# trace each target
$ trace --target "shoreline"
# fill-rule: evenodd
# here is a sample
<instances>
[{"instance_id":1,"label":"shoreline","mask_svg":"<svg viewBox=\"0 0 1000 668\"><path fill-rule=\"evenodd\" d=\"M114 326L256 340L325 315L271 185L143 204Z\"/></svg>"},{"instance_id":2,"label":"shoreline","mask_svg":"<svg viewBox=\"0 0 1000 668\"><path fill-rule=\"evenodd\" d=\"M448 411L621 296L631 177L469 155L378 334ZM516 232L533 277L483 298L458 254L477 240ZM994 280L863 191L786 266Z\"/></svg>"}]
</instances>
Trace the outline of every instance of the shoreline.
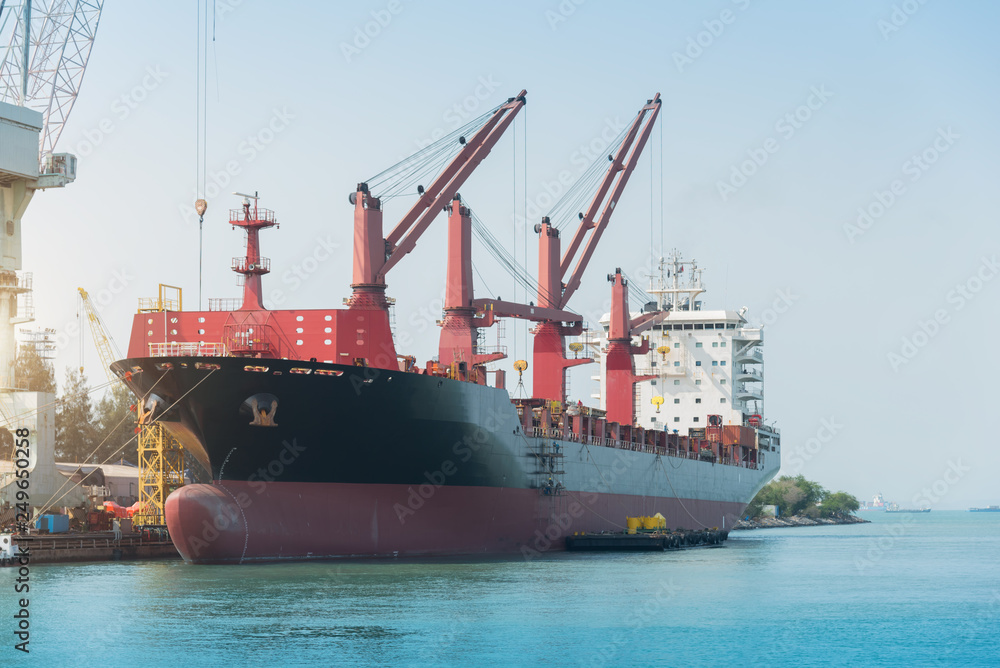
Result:
<instances>
[{"instance_id":1,"label":"shoreline","mask_svg":"<svg viewBox=\"0 0 1000 668\"><path fill-rule=\"evenodd\" d=\"M840 525L870 523L870 521L851 514L845 517L811 518L803 516L794 516L777 518L771 517L759 518L755 520L741 520L734 525L731 530L745 530L807 526Z\"/></svg>"}]
</instances>

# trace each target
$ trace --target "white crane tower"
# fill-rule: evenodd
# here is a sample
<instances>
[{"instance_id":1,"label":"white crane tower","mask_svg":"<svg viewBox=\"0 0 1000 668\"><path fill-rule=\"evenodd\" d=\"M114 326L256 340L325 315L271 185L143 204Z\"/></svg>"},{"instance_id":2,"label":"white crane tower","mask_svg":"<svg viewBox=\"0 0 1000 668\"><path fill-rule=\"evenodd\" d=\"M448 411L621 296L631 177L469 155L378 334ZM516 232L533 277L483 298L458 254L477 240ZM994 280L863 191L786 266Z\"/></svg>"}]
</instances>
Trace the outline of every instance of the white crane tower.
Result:
<instances>
[{"instance_id":1,"label":"white crane tower","mask_svg":"<svg viewBox=\"0 0 1000 668\"><path fill-rule=\"evenodd\" d=\"M12 430L26 428L30 434L31 506L47 505L65 481L56 471L54 459L54 394L23 391L14 375L17 346L15 326L34 320L30 273L22 273L21 230L22 219L35 191L70 184L76 177L76 157L68 153L53 152L79 91L102 11L103 0L0 0L0 426ZM14 486L8 484L13 471L4 471L0 480L0 498L8 499ZM78 494L68 494L60 505L76 505Z\"/></svg>"}]
</instances>

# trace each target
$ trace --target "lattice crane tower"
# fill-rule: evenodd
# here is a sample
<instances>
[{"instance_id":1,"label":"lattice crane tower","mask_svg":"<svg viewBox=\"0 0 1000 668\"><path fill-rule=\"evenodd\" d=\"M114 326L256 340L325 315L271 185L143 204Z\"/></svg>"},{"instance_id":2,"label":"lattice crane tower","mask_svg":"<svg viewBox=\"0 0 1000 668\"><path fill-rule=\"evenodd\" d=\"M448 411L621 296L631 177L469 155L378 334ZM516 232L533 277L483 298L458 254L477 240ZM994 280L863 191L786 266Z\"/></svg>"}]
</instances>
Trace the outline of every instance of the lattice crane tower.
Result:
<instances>
[{"instance_id":1,"label":"lattice crane tower","mask_svg":"<svg viewBox=\"0 0 1000 668\"><path fill-rule=\"evenodd\" d=\"M20 391L13 371L17 348L15 326L34 320L31 298L31 274L19 273L22 268L21 221L36 190L64 186L76 179L76 157L70 154L53 152L79 91L103 9L103 0L25 0L21 2L0 1L0 419L6 428L27 427L31 433L32 506L41 506L62 481L54 465L54 394ZM58 505L75 505L68 498ZM0 480L0 489L10 481Z\"/></svg>"}]
</instances>

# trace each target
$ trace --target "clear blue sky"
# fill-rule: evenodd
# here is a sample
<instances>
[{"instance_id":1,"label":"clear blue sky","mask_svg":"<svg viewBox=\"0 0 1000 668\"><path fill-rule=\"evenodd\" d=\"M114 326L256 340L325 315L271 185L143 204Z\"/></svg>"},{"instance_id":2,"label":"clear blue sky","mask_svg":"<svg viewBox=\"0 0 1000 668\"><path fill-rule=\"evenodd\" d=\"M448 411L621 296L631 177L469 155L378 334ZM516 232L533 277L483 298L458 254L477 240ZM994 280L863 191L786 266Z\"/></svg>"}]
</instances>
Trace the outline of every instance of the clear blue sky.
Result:
<instances>
[{"instance_id":1,"label":"clear blue sky","mask_svg":"<svg viewBox=\"0 0 1000 668\"><path fill-rule=\"evenodd\" d=\"M621 2L511 2L499 4L428 2L300 3L286 10L276 3L219 1L209 70L208 171L221 176L231 160L239 172L220 192L258 190L283 223L262 238L274 269L264 286L282 289L289 307L338 306L350 282L351 209L346 199L355 184L405 156L436 131L455 128L455 105L468 101L479 114L526 87L529 105L514 129L461 191L483 220L534 268L534 240L512 224L513 214L538 197L563 169L579 174L578 150L619 118L627 121L655 91L665 99L659 125L572 306L594 321L610 295L604 276L617 265L634 275L648 266L650 227L659 245L661 192L665 246L679 248L706 267L707 308L748 306L757 321L784 291L792 305L766 326L766 414L783 429L785 469L866 498L879 491L908 506L936 485L935 509L1000 502L995 480L1000 461L992 420L997 397L992 340L999 324L1000 281L984 261L1000 251L995 205L998 86L997 5L984 2ZM137 297L152 296L158 282L182 285L189 307L197 301L197 227L179 213L195 199L196 4L192 3L107 3L81 94L59 147L80 155L79 178L71 187L38 195L24 220L25 269L35 273L37 324L62 330L75 321L77 285L99 294L123 271L128 283L102 309L119 347L125 349ZM415 337L411 351L423 360L436 353L436 328L443 277L443 218L389 277L399 323ZM225 210L239 201L227 195L212 197L205 225L205 297L238 295L228 258L243 252L240 235L225 224ZM340 247L298 287L282 274L314 253L320 240ZM493 293L519 298L510 279L482 252L476 263ZM731 181L734 168L764 152L767 158L744 183ZM79 342L72 337L59 352L58 369L79 365ZM103 380L89 336L84 360L91 381ZM258 150L246 141L272 123L282 129ZM574 394L590 395L589 369L573 373ZM829 442L809 441L822 435L823 419L839 425ZM524 334L508 331L508 345L524 354ZM356 36L379 17L381 25L367 44ZM881 215L856 228L859 207ZM925 152L932 164L911 161Z\"/></svg>"}]
</instances>

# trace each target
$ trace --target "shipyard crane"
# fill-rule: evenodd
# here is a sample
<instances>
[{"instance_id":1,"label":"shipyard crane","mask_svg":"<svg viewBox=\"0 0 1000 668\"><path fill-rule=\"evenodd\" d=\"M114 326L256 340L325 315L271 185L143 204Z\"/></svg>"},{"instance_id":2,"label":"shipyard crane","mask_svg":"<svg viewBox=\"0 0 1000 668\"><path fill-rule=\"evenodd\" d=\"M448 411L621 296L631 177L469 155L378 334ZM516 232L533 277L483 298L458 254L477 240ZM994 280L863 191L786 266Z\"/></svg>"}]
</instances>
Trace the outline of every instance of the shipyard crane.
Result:
<instances>
[{"instance_id":1,"label":"shipyard crane","mask_svg":"<svg viewBox=\"0 0 1000 668\"><path fill-rule=\"evenodd\" d=\"M0 2L0 100L43 113L43 129L39 137L39 154L43 164L53 152L79 93L102 13L103 0L26 0L19 2L4 0Z\"/></svg>"},{"instance_id":2,"label":"shipyard crane","mask_svg":"<svg viewBox=\"0 0 1000 668\"><path fill-rule=\"evenodd\" d=\"M13 378L16 353L15 325L35 320L31 302L32 274L19 272L22 268L21 224L35 191L66 186L76 179L76 156L53 152L79 92L103 8L103 0L0 0L0 218L4 231L0 236L0 414L22 415L17 422L30 431L30 446L35 454L31 468L32 500L38 507L52 500L65 481L56 468L54 422L41 407L52 404L53 398L45 393L19 391ZM0 496L6 496L10 487L8 478L0 478ZM39 407L27 413L17 407Z\"/></svg>"},{"instance_id":3,"label":"shipyard crane","mask_svg":"<svg viewBox=\"0 0 1000 668\"><path fill-rule=\"evenodd\" d=\"M138 421L137 433L139 510L133 518L137 526L160 526L165 524L163 509L166 498L172 491L184 484L185 457L182 445L167 432L161 422L147 418L142 401L138 400L136 406ZM106 325L83 288L78 288L84 312L87 317L95 344L102 364L111 382L111 387L115 388L123 380L111 371L111 364L122 357L109 334Z\"/></svg>"},{"instance_id":4,"label":"shipyard crane","mask_svg":"<svg viewBox=\"0 0 1000 668\"><path fill-rule=\"evenodd\" d=\"M103 367L112 387L116 386L123 381L111 371L110 365L116 360L123 357L108 333L105 323L91 301L88 292L82 288L78 288L83 311L88 320L93 340Z\"/></svg>"}]
</instances>

